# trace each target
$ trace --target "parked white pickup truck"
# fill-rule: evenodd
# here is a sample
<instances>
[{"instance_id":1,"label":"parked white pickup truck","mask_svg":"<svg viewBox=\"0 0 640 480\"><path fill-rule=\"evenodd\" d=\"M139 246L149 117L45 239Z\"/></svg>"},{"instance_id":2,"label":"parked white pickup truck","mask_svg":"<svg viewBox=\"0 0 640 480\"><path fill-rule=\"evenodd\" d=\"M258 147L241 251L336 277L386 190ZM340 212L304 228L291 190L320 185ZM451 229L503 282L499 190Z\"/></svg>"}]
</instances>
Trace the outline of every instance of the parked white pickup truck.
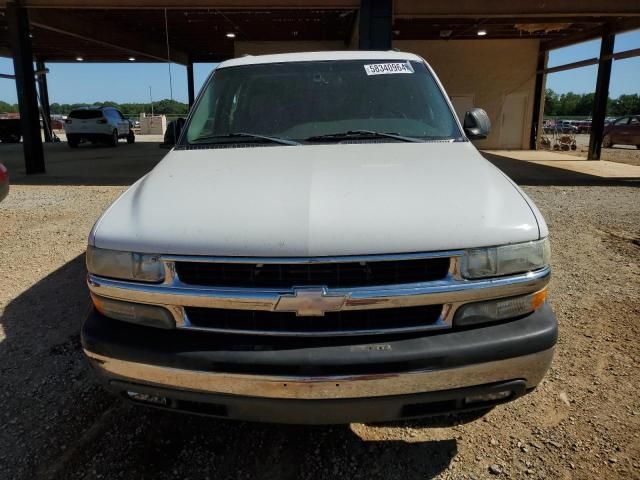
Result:
<instances>
[{"instance_id":1,"label":"parked white pickup truck","mask_svg":"<svg viewBox=\"0 0 640 480\"><path fill-rule=\"evenodd\" d=\"M557 322L545 299L550 275L548 229L536 206L513 182L480 155L469 139L486 137L490 122L482 109L470 110L461 126L438 79L422 57L400 52L328 52L244 57L220 63L208 79L174 149L149 173L117 199L92 228L87 251L88 281L94 307L83 326L82 339L85 352L109 389L135 402L157 407L237 419L297 423L331 423L383 421L486 409L528 393L541 381L551 362L557 338Z\"/></svg>"}]
</instances>

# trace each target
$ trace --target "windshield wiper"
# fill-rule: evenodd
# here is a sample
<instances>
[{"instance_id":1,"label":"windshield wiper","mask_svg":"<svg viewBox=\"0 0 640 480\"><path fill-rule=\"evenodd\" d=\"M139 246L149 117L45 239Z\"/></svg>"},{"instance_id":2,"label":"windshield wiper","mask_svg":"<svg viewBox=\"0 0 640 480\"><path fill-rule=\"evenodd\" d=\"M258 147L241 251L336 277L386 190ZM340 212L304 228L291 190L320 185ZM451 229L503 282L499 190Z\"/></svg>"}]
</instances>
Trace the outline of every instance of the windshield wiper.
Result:
<instances>
[{"instance_id":1,"label":"windshield wiper","mask_svg":"<svg viewBox=\"0 0 640 480\"><path fill-rule=\"evenodd\" d=\"M409 137L390 132L381 132L366 130L349 130L351 131L313 136L305 139L305 141L318 141L337 140L359 138L374 138L379 137L386 138L390 138L406 142L412 142L421 143L425 141L424 139L413 137Z\"/></svg>"},{"instance_id":2,"label":"windshield wiper","mask_svg":"<svg viewBox=\"0 0 640 480\"><path fill-rule=\"evenodd\" d=\"M237 132L224 135L208 135L195 138L192 142L197 143L218 140L232 140L235 138L249 138L266 140L267 141L284 145L289 145L293 146L297 145L301 145L300 143L295 141L281 138L249 133L241 132Z\"/></svg>"}]
</instances>

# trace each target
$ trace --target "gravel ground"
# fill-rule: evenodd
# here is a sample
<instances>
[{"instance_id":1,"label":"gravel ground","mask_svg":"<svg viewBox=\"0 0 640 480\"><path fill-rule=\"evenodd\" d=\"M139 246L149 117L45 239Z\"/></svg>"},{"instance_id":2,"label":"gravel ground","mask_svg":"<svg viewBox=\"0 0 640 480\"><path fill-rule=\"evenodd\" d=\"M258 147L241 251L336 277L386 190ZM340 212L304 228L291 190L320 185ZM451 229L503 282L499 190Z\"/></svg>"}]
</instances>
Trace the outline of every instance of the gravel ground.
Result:
<instances>
[{"instance_id":1,"label":"gravel ground","mask_svg":"<svg viewBox=\"0 0 640 480\"><path fill-rule=\"evenodd\" d=\"M601 153L601 160L603 160L640 166L640 149L638 149L634 146L626 145L615 145L610 148L602 148ZM577 150L564 152L581 157L586 157L588 153L589 139L589 134L580 134L576 136Z\"/></svg>"},{"instance_id":2,"label":"gravel ground","mask_svg":"<svg viewBox=\"0 0 640 480\"><path fill-rule=\"evenodd\" d=\"M95 219L125 187L15 186L0 207L0 449L0 479L186 478L263 478L267 479L374 478L406 479L553 478L640 478L640 398L637 394L640 329L640 189L630 186L600 187L526 187L546 217L552 233L554 275L551 286L553 305L560 321L561 335L556 358L546 378L534 393L493 411L478 421L439 429L427 421L385 425L354 425L335 427L300 427L236 423L156 411L127 405L100 390L81 354L78 331L89 301L84 282L83 253L88 232Z\"/></svg>"}]
</instances>

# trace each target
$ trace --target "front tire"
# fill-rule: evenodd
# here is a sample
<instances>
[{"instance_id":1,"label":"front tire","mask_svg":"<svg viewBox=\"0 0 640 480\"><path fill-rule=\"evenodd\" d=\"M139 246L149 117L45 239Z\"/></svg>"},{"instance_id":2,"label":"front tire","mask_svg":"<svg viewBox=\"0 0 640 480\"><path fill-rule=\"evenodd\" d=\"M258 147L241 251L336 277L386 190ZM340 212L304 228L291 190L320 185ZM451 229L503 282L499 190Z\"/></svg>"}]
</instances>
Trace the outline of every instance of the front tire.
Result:
<instances>
[{"instance_id":1,"label":"front tire","mask_svg":"<svg viewBox=\"0 0 640 480\"><path fill-rule=\"evenodd\" d=\"M71 148L77 148L79 144L79 142L77 138L75 138L68 136L67 139L67 143L70 149Z\"/></svg>"},{"instance_id":2,"label":"front tire","mask_svg":"<svg viewBox=\"0 0 640 480\"><path fill-rule=\"evenodd\" d=\"M118 145L119 138L117 130L114 130L112 134L112 136L109 142L109 145L112 147L117 147Z\"/></svg>"},{"instance_id":3,"label":"front tire","mask_svg":"<svg viewBox=\"0 0 640 480\"><path fill-rule=\"evenodd\" d=\"M128 144L132 144L135 143L135 135L133 131L131 129L128 134L126 139Z\"/></svg>"},{"instance_id":4,"label":"front tire","mask_svg":"<svg viewBox=\"0 0 640 480\"><path fill-rule=\"evenodd\" d=\"M611 138L612 137L608 134L606 135L605 135L602 142L602 146L605 148L611 148L613 144Z\"/></svg>"}]
</instances>

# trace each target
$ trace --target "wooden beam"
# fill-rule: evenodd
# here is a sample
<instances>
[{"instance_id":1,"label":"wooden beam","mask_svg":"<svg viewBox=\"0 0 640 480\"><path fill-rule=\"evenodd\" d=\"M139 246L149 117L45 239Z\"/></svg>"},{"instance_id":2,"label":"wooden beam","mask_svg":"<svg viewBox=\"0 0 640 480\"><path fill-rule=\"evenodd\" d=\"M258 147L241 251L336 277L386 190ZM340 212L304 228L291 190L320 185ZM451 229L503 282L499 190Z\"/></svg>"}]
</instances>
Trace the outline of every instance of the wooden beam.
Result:
<instances>
[{"instance_id":1,"label":"wooden beam","mask_svg":"<svg viewBox=\"0 0 640 480\"><path fill-rule=\"evenodd\" d=\"M428 17L470 17L477 18L500 17L514 17L514 23L518 23L516 17L546 17L562 15L581 16L600 16L611 17L640 15L640 2L636 0L617 0L613 2L605 2L601 0L555 0L551 2L536 0L482 0L457 0L453 2L449 0L394 0L394 18L409 17L413 18Z\"/></svg>"},{"instance_id":2,"label":"wooden beam","mask_svg":"<svg viewBox=\"0 0 640 480\"><path fill-rule=\"evenodd\" d=\"M90 9L166 9L177 9L181 10L196 9L218 9L222 8L239 9L289 9L293 8L306 9L353 9L359 6L359 0L220 0L216 1L206 0L187 0L183 2L179 0L85 0L22 0L25 6L30 8L67 8ZM5 0L0 0L0 8L3 8Z\"/></svg>"},{"instance_id":3,"label":"wooden beam","mask_svg":"<svg viewBox=\"0 0 640 480\"><path fill-rule=\"evenodd\" d=\"M118 29L118 25L107 25L96 23L90 23L84 18L69 12L62 13L57 11L47 10L35 10L30 13L31 19L31 24L35 27L66 35L118 50L123 51L123 61L127 60L126 55L144 56L157 61L167 61L167 50L163 39L149 40L143 32L130 32ZM172 47L170 56L172 62L187 65L189 55Z\"/></svg>"},{"instance_id":4,"label":"wooden beam","mask_svg":"<svg viewBox=\"0 0 640 480\"><path fill-rule=\"evenodd\" d=\"M635 48L637 49L632 49L616 53L615 53L610 57L615 60L619 60L631 58L635 57L640 56L640 48Z\"/></svg>"},{"instance_id":5,"label":"wooden beam","mask_svg":"<svg viewBox=\"0 0 640 480\"><path fill-rule=\"evenodd\" d=\"M594 57L594 58L584 60L549 68L539 69L537 70L537 74L541 73L546 74L554 73L597 64L603 61L610 60L621 60L640 56L640 48L637 48L607 55L599 59Z\"/></svg>"},{"instance_id":6,"label":"wooden beam","mask_svg":"<svg viewBox=\"0 0 640 480\"><path fill-rule=\"evenodd\" d=\"M586 66L593 65L599 63L598 58L593 58L561 65L559 66L547 68L542 70L538 70L537 73L541 73L548 74L563 71L569 70Z\"/></svg>"},{"instance_id":7,"label":"wooden beam","mask_svg":"<svg viewBox=\"0 0 640 480\"><path fill-rule=\"evenodd\" d=\"M565 47L579 43L600 38L604 33L608 31L615 34L640 28L640 14L635 18L629 18L620 20L594 28L578 34L546 41L541 44L543 50L547 51Z\"/></svg>"}]
</instances>

